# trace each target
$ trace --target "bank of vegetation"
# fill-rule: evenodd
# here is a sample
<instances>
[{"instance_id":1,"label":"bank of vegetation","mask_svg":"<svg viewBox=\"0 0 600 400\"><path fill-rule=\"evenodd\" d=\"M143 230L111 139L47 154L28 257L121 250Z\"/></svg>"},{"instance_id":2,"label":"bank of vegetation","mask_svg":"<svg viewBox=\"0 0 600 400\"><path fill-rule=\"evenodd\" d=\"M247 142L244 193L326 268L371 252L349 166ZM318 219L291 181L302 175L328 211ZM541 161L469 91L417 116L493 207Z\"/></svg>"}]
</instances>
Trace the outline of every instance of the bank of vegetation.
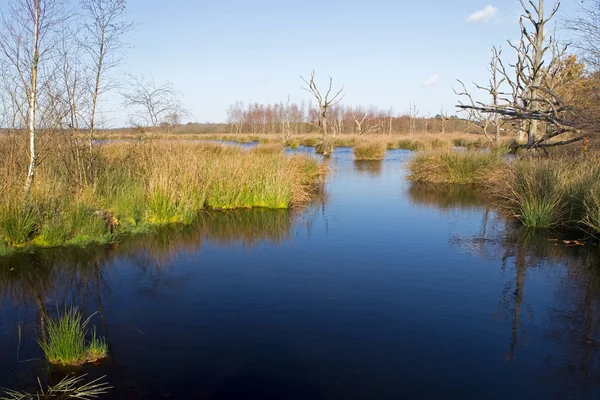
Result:
<instances>
[{"instance_id":1,"label":"bank of vegetation","mask_svg":"<svg viewBox=\"0 0 600 400\"><path fill-rule=\"evenodd\" d=\"M23 144L19 137L0 139L0 158L5 161L0 167L0 240L3 247L21 247L31 245L43 247L67 244L84 245L93 242L102 243L115 240L125 234L147 230L154 225L192 222L205 209L266 208L287 208L305 204L315 195L327 169L326 165L307 155L285 155L281 146L261 146L247 150L231 146L207 143L165 142L122 142L104 145L97 153L93 175L79 175L78 157L69 157L69 152L57 143L47 142L49 157L37 168L37 177L28 194L24 196L22 186L26 171L26 157L21 157Z\"/></svg>"},{"instance_id":2,"label":"bank of vegetation","mask_svg":"<svg viewBox=\"0 0 600 400\"><path fill-rule=\"evenodd\" d=\"M594 235L600 234L600 151L591 149L583 153L579 147L554 152L549 155L525 155L519 158L508 157L500 151L442 151L421 153L412 158L409 164L409 179L418 182L425 182L437 184L457 184L476 185L482 191L492 196L500 208L510 216L517 218L527 227L536 228L563 227L580 227Z\"/></svg>"}]
</instances>

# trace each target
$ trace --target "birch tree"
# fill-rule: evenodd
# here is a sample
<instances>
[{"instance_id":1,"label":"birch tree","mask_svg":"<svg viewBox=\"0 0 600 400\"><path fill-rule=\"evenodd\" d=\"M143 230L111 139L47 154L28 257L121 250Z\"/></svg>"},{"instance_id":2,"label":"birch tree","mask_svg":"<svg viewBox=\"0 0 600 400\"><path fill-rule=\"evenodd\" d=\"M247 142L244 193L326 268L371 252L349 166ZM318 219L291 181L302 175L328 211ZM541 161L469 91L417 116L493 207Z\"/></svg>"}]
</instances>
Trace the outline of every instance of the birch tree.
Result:
<instances>
[{"instance_id":1,"label":"birch tree","mask_svg":"<svg viewBox=\"0 0 600 400\"><path fill-rule=\"evenodd\" d=\"M24 187L25 195L29 193L33 184L38 163L37 134L40 87L44 87L47 79L52 75L49 63L51 52L55 49L57 28L67 19L64 4L59 0L15 0L8 3L7 13L2 13L2 25L0 33L0 52L4 66L4 72L10 74L16 89L26 97L26 111L21 112L27 119L26 125L29 138L29 163ZM18 99L15 104L19 103Z\"/></svg>"},{"instance_id":2,"label":"birch tree","mask_svg":"<svg viewBox=\"0 0 600 400\"><path fill-rule=\"evenodd\" d=\"M133 24L125 19L126 7L126 0L82 0L81 5L85 20L83 27L84 35L81 45L89 58L92 81L89 88L90 92L90 106L88 120L88 129L89 173L93 177L94 155L94 143L99 99L103 94L114 87L114 82L107 77L108 73L120 64L123 55L122 51L125 46L123 39L124 35L132 29Z\"/></svg>"}]
</instances>

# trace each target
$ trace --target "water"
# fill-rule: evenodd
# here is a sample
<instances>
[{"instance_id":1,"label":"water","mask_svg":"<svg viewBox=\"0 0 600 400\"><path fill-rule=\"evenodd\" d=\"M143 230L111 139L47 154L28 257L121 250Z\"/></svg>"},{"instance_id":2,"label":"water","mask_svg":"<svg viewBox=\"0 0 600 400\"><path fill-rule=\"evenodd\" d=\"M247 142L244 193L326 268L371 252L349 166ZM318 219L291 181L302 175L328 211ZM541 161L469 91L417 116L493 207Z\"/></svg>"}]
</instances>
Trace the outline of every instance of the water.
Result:
<instances>
[{"instance_id":1,"label":"water","mask_svg":"<svg viewBox=\"0 0 600 400\"><path fill-rule=\"evenodd\" d=\"M407 183L404 176L409 151L390 151L385 162L354 162L350 149L336 149L326 194L305 210L287 211L256 210L207 215L195 226L162 229L151 235L132 237L117 246L76 251L52 250L0 260L0 386L35 390L37 375L44 382L57 382L67 371L47 366L36 342L40 306L52 311L73 303L89 314L99 311L91 320L109 342L111 357L100 365L82 368L91 377L106 375L113 387L107 399L301 399L498 398L598 398L599 299L598 250L593 246L567 247L556 234L524 232L495 213L488 200L465 188L435 188Z\"/></svg>"}]
</instances>

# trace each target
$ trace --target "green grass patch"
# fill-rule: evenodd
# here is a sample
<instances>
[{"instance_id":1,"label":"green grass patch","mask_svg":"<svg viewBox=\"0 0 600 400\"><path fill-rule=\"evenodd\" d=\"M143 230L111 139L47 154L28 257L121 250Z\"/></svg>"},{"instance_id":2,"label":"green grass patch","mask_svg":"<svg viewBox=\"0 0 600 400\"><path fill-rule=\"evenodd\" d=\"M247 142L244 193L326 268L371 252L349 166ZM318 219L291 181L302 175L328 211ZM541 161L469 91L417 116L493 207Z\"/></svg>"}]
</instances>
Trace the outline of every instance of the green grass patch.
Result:
<instances>
[{"instance_id":1,"label":"green grass patch","mask_svg":"<svg viewBox=\"0 0 600 400\"><path fill-rule=\"evenodd\" d=\"M97 361L106 357L108 353L108 349L104 339L98 339L95 333L95 329L92 330L92 339L89 343L86 339L88 333L87 326L91 317L84 320L82 314L74 308L66 309L63 314L53 318L48 315L44 317L46 336L42 338L38 341L47 358L50 363L66 366L75 366Z\"/></svg>"}]
</instances>

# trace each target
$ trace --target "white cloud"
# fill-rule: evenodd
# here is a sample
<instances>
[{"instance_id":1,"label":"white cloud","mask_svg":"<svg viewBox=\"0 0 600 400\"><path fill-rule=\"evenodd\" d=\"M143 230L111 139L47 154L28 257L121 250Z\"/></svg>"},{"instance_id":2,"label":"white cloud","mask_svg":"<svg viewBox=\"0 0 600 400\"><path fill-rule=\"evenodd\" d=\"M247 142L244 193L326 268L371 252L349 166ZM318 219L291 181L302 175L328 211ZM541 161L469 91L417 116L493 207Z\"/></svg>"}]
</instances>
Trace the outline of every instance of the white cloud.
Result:
<instances>
[{"instance_id":1,"label":"white cloud","mask_svg":"<svg viewBox=\"0 0 600 400\"><path fill-rule=\"evenodd\" d=\"M489 21L497 15L498 8L491 5L487 5L484 9L476 11L471 14L466 18L466 22L485 22Z\"/></svg>"},{"instance_id":2,"label":"white cloud","mask_svg":"<svg viewBox=\"0 0 600 400\"><path fill-rule=\"evenodd\" d=\"M422 87L426 87L431 86L435 84L439 81L440 75L436 73L431 76L423 82L422 82L420 86Z\"/></svg>"}]
</instances>

